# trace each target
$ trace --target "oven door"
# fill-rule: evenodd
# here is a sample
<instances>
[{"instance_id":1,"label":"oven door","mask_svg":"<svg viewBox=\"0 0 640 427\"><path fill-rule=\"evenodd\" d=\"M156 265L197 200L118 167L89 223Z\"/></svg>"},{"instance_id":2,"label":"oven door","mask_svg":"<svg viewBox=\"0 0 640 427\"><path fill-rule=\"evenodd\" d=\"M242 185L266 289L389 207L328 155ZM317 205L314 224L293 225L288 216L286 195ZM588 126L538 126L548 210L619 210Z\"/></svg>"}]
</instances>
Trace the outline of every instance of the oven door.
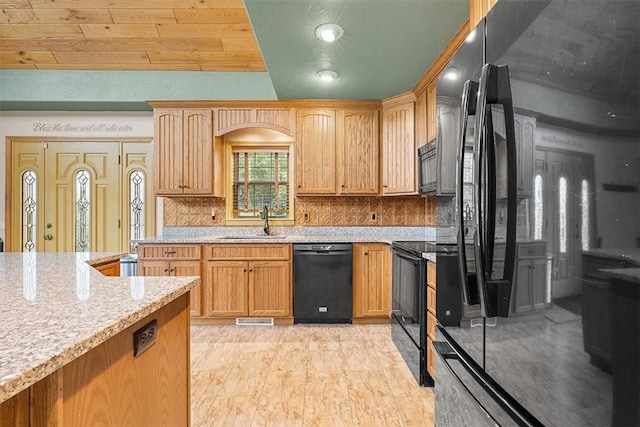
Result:
<instances>
[{"instance_id":1,"label":"oven door","mask_svg":"<svg viewBox=\"0 0 640 427\"><path fill-rule=\"evenodd\" d=\"M392 335L393 341L420 385L434 385L426 370L425 349L426 339L426 260L419 256L392 245L393 256L392 271Z\"/></svg>"}]
</instances>

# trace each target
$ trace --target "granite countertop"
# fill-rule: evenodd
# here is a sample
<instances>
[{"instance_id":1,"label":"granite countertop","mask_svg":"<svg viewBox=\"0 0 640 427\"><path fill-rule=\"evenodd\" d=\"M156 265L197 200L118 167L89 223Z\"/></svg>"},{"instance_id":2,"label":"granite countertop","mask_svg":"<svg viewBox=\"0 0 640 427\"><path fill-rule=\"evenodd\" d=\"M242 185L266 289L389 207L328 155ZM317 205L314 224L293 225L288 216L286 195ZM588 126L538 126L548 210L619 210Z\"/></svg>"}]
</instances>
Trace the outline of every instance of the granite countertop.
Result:
<instances>
[{"instance_id":1,"label":"granite countertop","mask_svg":"<svg viewBox=\"0 0 640 427\"><path fill-rule=\"evenodd\" d=\"M107 277L90 266L117 260L125 254L67 253L0 253L0 402L4 402L125 329L187 292L201 280L197 277Z\"/></svg>"},{"instance_id":2,"label":"granite countertop","mask_svg":"<svg viewBox=\"0 0 640 427\"><path fill-rule=\"evenodd\" d=\"M605 274L612 278L636 284L640 284L640 268L625 268L621 269L606 269L600 270Z\"/></svg>"},{"instance_id":3,"label":"granite countertop","mask_svg":"<svg viewBox=\"0 0 640 427\"><path fill-rule=\"evenodd\" d=\"M610 258L612 259L628 261L640 267L640 248L598 248L585 251L583 251L583 254L588 255L599 257Z\"/></svg>"},{"instance_id":4,"label":"granite countertop","mask_svg":"<svg viewBox=\"0 0 640 427\"><path fill-rule=\"evenodd\" d=\"M390 243L394 241L411 240L417 241L434 240L435 236L435 228L429 227L274 227L272 236L265 236L261 227L210 227L212 228L173 229L160 236L138 240L139 244L201 244L264 243L316 243L373 242Z\"/></svg>"}]
</instances>

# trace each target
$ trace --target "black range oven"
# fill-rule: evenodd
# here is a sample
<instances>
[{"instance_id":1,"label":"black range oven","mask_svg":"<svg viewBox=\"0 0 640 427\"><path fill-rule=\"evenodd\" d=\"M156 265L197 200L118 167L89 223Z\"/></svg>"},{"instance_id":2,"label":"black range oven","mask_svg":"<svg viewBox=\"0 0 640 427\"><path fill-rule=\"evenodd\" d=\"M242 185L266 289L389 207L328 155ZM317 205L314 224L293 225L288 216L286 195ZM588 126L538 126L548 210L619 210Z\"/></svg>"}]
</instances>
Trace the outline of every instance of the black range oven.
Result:
<instances>
[{"instance_id":1,"label":"black range oven","mask_svg":"<svg viewBox=\"0 0 640 427\"><path fill-rule=\"evenodd\" d=\"M427 261L421 254L426 253L436 253L454 251L455 247L448 245L437 245L433 242L421 241L394 241L391 246L393 255L392 268L392 311L391 320L393 341L419 384L425 386L433 386L433 380L427 371L426 364L427 324L427 308L426 275Z\"/></svg>"}]
</instances>

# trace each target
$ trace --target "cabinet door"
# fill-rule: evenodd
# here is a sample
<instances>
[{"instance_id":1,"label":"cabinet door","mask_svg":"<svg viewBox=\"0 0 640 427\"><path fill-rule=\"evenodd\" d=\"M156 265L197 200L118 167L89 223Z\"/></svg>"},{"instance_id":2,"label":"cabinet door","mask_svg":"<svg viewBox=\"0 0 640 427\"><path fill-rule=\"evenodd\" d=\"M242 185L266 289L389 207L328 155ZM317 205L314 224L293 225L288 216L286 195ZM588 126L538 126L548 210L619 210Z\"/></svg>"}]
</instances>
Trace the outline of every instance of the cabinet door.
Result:
<instances>
[{"instance_id":1,"label":"cabinet door","mask_svg":"<svg viewBox=\"0 0 640 427\"><path fill-rule=\"evenodd\" d=\"M212 163L213 155L212 110L208 109L184 109L183 114L183 156L184 160L183 167L183 193L186 195L209 195L213 193L213 170Z\"/></svg>"},{"instance_id":2,"label":"cabinet door","mask_svg":"<svg viewBox=\"0 0 640 427\"><path fill-rule=\"evenodd\" d=\"M518 163L517 174L517 188L518 196L533 196L533 171L534 161L533 157L534 153L534 137L536 125L536 119L531 117L516 115L515 121L516 133L517 159Z\"/></svg>"},{"instance_id":3,"label":"cabinet door","mask_svg":"<svg viewBox=\"0 0 640 427\"><path fill-rule=\"evenodd\" d=\"M546 301L545 300L546 265L546 261L543 257L542 259L535 259L531 261L531 288L533 308L535 310L539 310L545 308Z\"/></svg>"},{"instance_id":4,"label":"cabinet door","mask_svg":"<svg viewBox=\"0 0 640 427\"><path fill-rule=\"evenodd\" d=\"M457 129L459 125L460 109L458 105L450 105L440 102L437 106L437 125L438 129L437 150L437 195L454 195L456 190L456 174L457 134Z\"/></svg>"},{"instance_id":5,"label":"cabinet door","mask_svg":"<svg viewBox=\"0 0 640 427\"><path fill-rule=\"evenodd\" d=\"M530 289L531 271L531 264L530 260L522 260L516 262L516 277L514 283L512 300L514 313L525 313L531 311L533 306L532 297Z\"/></svg>"},{"instance_id":6,"label":"cabinet door","mask_svg":"<svg viewBox=\"0 0 640 427\"><path fill-rule=\"evenodd\" d=\"M414 140L414 102L410 101L383 110L382 137L382 152L383 194L416 194L417 150Z\"/></svg>"},{"instance_id":7,"label":"cabinet door","mask_svg":"<svg viewBox=\"0 0 640 427\"><path fill-rule=\"evenodd\" d=\"M363 244L355 243L353 247L353 284L354 294L353 299L354 303L353 312L353 317L389 317L391 310L390 252L387 244Z\"/></svg>"},{"instance_id":8,"label":"cabinet door","mask_svg":"<svg viewBox=\"0 0 640 427\"><path fill-rule=\"evenodd\" d=\"M182 193L183 179L183 149L182 138L183 134L182 121L182 109L154 109L154 116L154 190L156 195L173 195Z\"/></svg>"},{"instance_id":9,"label":"cabinet door","mask_svg":"<svg viewBox=\"0 0 640 427\"><path fill-rule=\"evenodd\" d=\"M169 262L164 260L138 260L138 274L141 276L166 276L170 275L169 268Z\"/></svg>"},{"instance_id":10,"label":"cabinet door","mask_svg":"<svg viewBox=\"0 0 640 427\"><path fill-rule=\"evenodd\" d=\"M415 140L417 147L419 147L425 144L429 141L428 136L428 112L427 93L427 89L425 89L416 97L415 110Z\"/></svg>"},{"instance_id":11,"label":"cabinet door","mask_svg":"<svg viewBox=\"0 0 640 427\"><path fill-rule=\"evenodd\" d=\"M437 137L437 117L436 102L437 80L435 80L427 86L426 93L427 124L427 136L426 140L431 141ZM420 141L417 142L420 144Z\"/></svg>"},{"instance_id":12,"label":"cabinet door","mask_svg":"<svg viewBox=\"0 0 640 427\"><path fill-rule=\"evenodd\" d=\"M196 276L201 277L201 261L170 261L170 270L172 275L179 276ZM203 316L202 307L202 284L200 284L190 290L190 316Z\"/></svg>"},{"instance_id":13,"label":"cabinet door","mask_svg":"<svg viewBox=\"0 0 640 427\"><path fill-rule=\"evenodd\" d=\"M254 261L249 263L248 286L248 313L250 316L269 317L287 317L291 315L292 294L291 271L291 261Z\"/></svg>"},{"instance_id":14,"label":"cabinet door","mask_svg":"<svg viewBox=\"0 0 640 427\"><path fill-rule=\"evenodd\" d=\"M213 317L240 317L248 315L247 304L247 287L248 263L241 261L208 261L206 264L205 285L205 293L207 300L207 315Z\"/></svg>"},{"instance_id":15,"label":"cabinet door","mask_svg":"<svg viewBox=\"0 0 640 427\"><path fill-rule=\"evenodd\" d=\"M296 178L297 194L335 194L336 157L335 153L336 137L336 115L334 110L301 110L298 114L298 136L296 140Z\"/></svg>"},{"instance_id":16,"label":"cabinet door","mask_svg":"<svg viewBox=\"0 0 640 427\"><path fill-rule=\"evenodd\" d=\"M339 171L339 184L338 193L351 194L377 194L379 190L379 126L378 111L338 111L338 125L337 129L338 147L337 163Z\"/></svg>"}]
</instances>

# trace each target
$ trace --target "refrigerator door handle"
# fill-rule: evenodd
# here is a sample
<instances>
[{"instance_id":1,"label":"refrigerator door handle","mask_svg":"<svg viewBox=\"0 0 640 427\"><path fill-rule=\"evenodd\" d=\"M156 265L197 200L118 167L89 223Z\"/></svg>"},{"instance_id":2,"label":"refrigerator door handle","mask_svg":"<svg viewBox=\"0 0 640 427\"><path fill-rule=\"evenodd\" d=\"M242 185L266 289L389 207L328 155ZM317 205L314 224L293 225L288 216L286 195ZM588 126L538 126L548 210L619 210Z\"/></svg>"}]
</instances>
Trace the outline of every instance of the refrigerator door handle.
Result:
<instances>
[{"instance_id":1,"label":"refrigerator door handle","mask_svg":"<svg viewBox=\"0 0 640 427\"><path fill-rule=\"evenodd\" d=\"M508 66L497 66L490 64L485 64L482 69L479 87L476 121L476 132L474 140L474 152L476 169L476 180L474 187L474 198L479 207L476 214L479 230L476 236L476 266L483 313L487 317L508 317L510 298L512 290L515 260L516 221L517 199L517 162L513 103ZM502 104L504 111L505 121L507 174L507 206L505 256L503 277L495 279L491 277L493 246L495 242L495 209L496 199L495 158L495 141L492 128L491 109L487 105ZM483 192L480 183L484 173L487 188Z\"/></svg>"},{"instance_id":2,"label":"refrigerator door handle","mask_svg":"<svg viewBox=\"0 0 640 427\"><path fill-rule=\"evenodd\" d=\"M471 290L471 283L475 281L475 273L469 273L467 270L467 257L465 241L466 234L464 220L464 166L465 144L466 135L467 131L468 117L476 114L476 107L478 87L478 82L469 80L464 85L461 103L460 130L458 136L457 181L457 188L458 210L456 218L458 232L457 239L459 268L463 290L463 301L466 306L478 304L478 298L477 291L474 295ZM474 228L477 229L477 224L474 224Z\"/></svg>"}]
</instances>

